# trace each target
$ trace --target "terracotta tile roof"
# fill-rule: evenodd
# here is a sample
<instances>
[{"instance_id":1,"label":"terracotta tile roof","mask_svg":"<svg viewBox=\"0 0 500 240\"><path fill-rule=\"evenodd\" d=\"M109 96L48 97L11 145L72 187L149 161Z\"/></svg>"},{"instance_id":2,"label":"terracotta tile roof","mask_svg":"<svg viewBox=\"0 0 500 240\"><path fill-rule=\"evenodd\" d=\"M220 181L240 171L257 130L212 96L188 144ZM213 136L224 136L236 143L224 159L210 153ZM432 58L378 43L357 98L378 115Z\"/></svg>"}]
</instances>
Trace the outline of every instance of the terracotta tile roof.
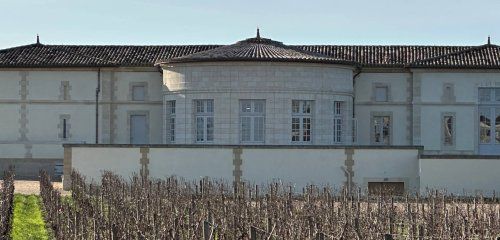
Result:
<instances>
[{"instance_id":1,"label":"terracotta tile roof","mask_svg":"<svg viewBox=\"0 0 500 240\"><path fill-rule=\"evenodd\" d=\"M272 58L277 59L282 58L309 61L323 61L335 63L352 63L365 67L415 67L438 68L500 68L500 51L498 46L489 44L478 46L356 46L334 45L301 45L289 46L270 40L269 44L241 42L229 46L217 45L180 45L158 46L116 46L56 45L33 44L0 50L0 68L17 67L70 67L127 66L131 67L152 66L160 62L173 61L190 57L205 58L215 57L229 60L233 57L241 58L252 57L263 60Z\"/></svg>"},{"instance_id":2,"label":"terracotta tile roof","mask_svg":"<svg viewBox=\"0 0 500 240\"><path fill-rule=\"evenodd\" d=\"M316 52L307 51L293 46L287 46L280 42L265 38L261 38L258 34L257 37L244 40L231 45L223 46L213 49L170 59L165 62L169 63L192 62L197 62L232 61L267 61L290 62L307 62L344 64L355 65L355 62L342 58L338 58L321 54Z\"/></svg>"},{"instance_id":3,"label":"terracotta tile roof","mask_svg":"<svg viewBox=\"0 0 500 240\"><path fill-rule=\"evenodd\" d=\"M376 45L360 45L356 46L352 45L301 45L296 47L298 47L305 50L319 53L333 57L354 61L366 67L403 67L418 60L424 59L447 54L471 48L471 46L421 46L399 45L390 45L386 46Z\"/></svg>"},{"instance_id":4,"label":"terracotta tile roof","mask_svg":"<svg viewBox=\"0 0 500 240\"><path fill-rule=\"evenodd\" d=\"M464 50L438 56L421 60L417 60L409 65L410 67L435 68L500 68L500 47L496 45L487 44L480 46L476 47L472 47Z\"/></svg>"},{"instance_id":5,"label":"terracotta tile roof","mask_svg":"<svg viewBox=\"0 0 500 240\"><path fill-rule=\"evenodd\" d=\"M107 66L152 66L156 63L172 58L211 49L220 45L195 45L173 46L108 46L104 45L100 46L82 45L54 45L32 44L6 49L0 50L0 67L84 67Z\"/></svg>"}]
</instances>

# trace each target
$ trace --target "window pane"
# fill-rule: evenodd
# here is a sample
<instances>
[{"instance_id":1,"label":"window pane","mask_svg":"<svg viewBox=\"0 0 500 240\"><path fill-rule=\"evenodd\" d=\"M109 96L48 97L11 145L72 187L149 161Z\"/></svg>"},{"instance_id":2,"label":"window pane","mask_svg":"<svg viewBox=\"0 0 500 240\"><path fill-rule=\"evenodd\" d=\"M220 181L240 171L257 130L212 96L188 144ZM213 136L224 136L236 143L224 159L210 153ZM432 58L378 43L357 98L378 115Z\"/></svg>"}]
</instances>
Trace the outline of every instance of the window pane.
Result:
<instances>
[{"instance_id":1,"label":"window pane","mask_svg":"<svg viewBox=\"0 0 500 240\"><path fill-rule=\"evenodd\" d=\"M170 141L173 142L175 141L175 118L171 117L173 118L170 118Z\"/></svg>"},{"instance_id":2,"label":"window pane","mask_svg":"<svg viewBox=\"0 0 500 240\"><path fill-rule=\"evenodd\" d=\"M264 111L264 101L254 101L254 112L257 113L263 113Z\"/></svg>"},{"instance_id":3,"label":"window pane","mask_svg":"<svg viewBox=\"0 0 500 240\"><path fill-rule=\"evenodd\" d=\"M201 100L196 100L196 112L199 113L203 113L204 111L203 105L203 101Z\"/></svg>"},{"instance_id":4,"label":"window pane","mask_svg":"<svg viewBox=\"0 0 500 240\"><path fill-rule=\"evenodd\" d=\"M168 101L167 104L167 113L171 114L175 114L175 100L173 101Z\"/></svg>"},{"instance_id":5,"label":"window pane","mask_svg":"<svg viewBox=\"0 0 500 240\"><path fill-rule=\"evenodd\" d=\"M197 141L203 141L205 140L204 135L204 118L202 117L197 117L196 120L196 131Z\"/></svg>"},{"instance_id":6,"label":"window pane","mask_svg":"<svg viewBox=\"0 0 500 240\"><path fill-rule=\"evenodd\" d=\"M343 115L344 111L345 102L343 101L335 101L334 104L334 115Z\"/></svg>"},{"instance_id":7,"label":"window pane","mask_svg":"<svg viewBox=\"0 0 500 240\"><path fill-rule=\"evenodd\" d=\"M391 144L390 143L390 138L389 140L390 135L389 130L390 132L390 117L384 117L383 121L383 143L387 145Z\"/></svg>"},{"instance_id":8,"label":"window pane","mask_svg":"<svg viewBox=\"0 0 500 240\"><path fill-rule=\"evenodd\" d=\"M311 101L303 101L303 113L311 113L311 110L312 106Z\"/></svg>"},{"instance_id":9,"label":"window pane","mask_svg":"<svg viewBox=\"0 0 500 240\"><path fill-rule=\"evenodd\" d=\"M300 119L298 118L292 118L292 141L300 141Z\"/></svg>"},{"instance_id":10,"label":"window pane","mask_svg":"<svg viewBox=\"0 0 500 240\"><path fill-rule=\"evenodd\" d=\"M241 104L241 112L247 112L247 113L251 112L251 102L249 101L242 101Z\"/></svg>"},{"instance_id":11,"label":"window pane","mask_svg":"<svg viewBox=\"0 0 500 240\"><path fill-rule=\"evenodd\" d=\"M241 135L242 141L251 141L251 135L250 137L251 127L251 118L249 117L242 117L241 120Z\"/></svg>"},{"instance_id":12,"label":"window pane","mask_svg":"<svg viewBox=\"0 0 500 240\"><path fill-rule=\"evenodd\" d=\"M296 100L293 100L292 103L292 113L299 113L300 109L300 101Z\"/></svg>"},{"instance_id":13,"label":"window pane","mask_svg":"<svg viewBox=\"0 0 500 240\"><path fill-rule=\"evenodd\" d=\"M490 116L489 118L490 112L488 111L483 111L485 110L481 111L479 118L480 130L480 142L483 143L490 143L490 135L491 123Z\"/></svg>"},{"instance_id":14,"label":"window pane","mask_svg":"<svg viewBox=\"0 0 500 240\"><path fill-rule=\"evenodd\" d=\"M309 118L303 118L303 141L310 141L311 133L311 119Z\"/></svg>"},{"instance_id":15,"label":"window pane","mask_svg":"<svg viewBox=\"0 0 500 240\"><path fill-rule=\"evenodd\" d=\"M254 141L264 141L264 118L262 117L255 117L254 120Z\"/></svg>"},{"instance_id":16,"label":"window pane","mask_svg":"<svg viewBox=\"0 0 500 240\"><path fill-rule=\"evenodd\" d=\"M374 142L376 143L380 143L381 141L381 118L379 117L374 117L374 121L373 119L374 124L373 128L374 134Z\"/></svg>"},{"instance_id":17,"label":"window pane","mask_svg":"<svg viewBox=\"0 0 500 240\"><path fill-rule=\"evenodd\" d=\"M63 119L63 139L67 139L67 119Z\"/></svg>"},{"instance_id":18,"label":"window pane","mask_svg":"<svg viewBox=\"0 0 500 240\"><path fill-rule=\"evenodd\" d=\"M495 101L500 101L500 88L495 88Z\"/></svg>"},{"instance_id":19,"label":"window pane","mask_svg":"<svg viewBox=\"0 0 500 240\"><path fill-rule=\"evenodd\" d=\"M343 142L342 141L343 135L343 130L342 132L343 127L342 124L342 119L340 118L335 118L334 121L334 142L339 143Z\"/></svg>"},{"instance_id":20,"label":"window pane","mask_svg":"<svg viewBox=\"0 0 500 240\"><path fill-rule=\"evenodd\" d=\"M373 119L374 127L373 125L374 137L374 142L378 144L386 144L386 145L390 144L390 117L388 116L384 116L382 117L374 117Z\"/></svg>"},{"instance_id":21,"label":"window pane","mask_svg":"<svg viewBox=\"0 0 500 240\"><path fill-rule=\"evenodd\" d=\"M207 138L206 136L207 141L213 141L214 137L214 118L212 117L208 117L206 118L207 122Z\"/></svg>"},{"instance_id":22,"label":"window pane","mask_svg":"<svg viewBox=\"0 0 500 240\"><path fill-rule=\"evenodd\" d=\"M444 145L453 145L453 135L454 131L453 126L453 117L451 116L444 116L444 121L443 125L444 133L443 131L444 137Z\"/></svg>"},{"instance_id":23,"label":"window pane","mask_svg":"<svg viewBox=\"0 0 500 240\"><path fill-rule=\"evenodd\" d=\"M211 113L215 112L214 111L214 105L213 100L205 100L206 104L206 112Z\"/></svg>"}]
</instances>

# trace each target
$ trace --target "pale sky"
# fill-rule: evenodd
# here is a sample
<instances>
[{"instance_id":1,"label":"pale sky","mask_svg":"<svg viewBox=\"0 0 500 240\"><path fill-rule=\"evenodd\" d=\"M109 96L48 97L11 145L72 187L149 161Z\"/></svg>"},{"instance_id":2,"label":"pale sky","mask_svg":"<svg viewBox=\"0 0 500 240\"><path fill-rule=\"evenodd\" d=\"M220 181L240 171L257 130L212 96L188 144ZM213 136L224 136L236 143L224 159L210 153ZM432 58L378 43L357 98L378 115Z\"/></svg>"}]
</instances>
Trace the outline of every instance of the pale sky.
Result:
<instances>
[{"instance_id":1,"label":"pale sky","mask_svg":"<svg viewBox=\"0 0 500 240\"><path fill-rule=\"evenodd\" d=\"M360 0L356 1L320 0L303 1L287 0L246 0L199 0L195 1L183 0L99 0L0 0L0 49L27 44L34 43L38 32L42 43L48 44L125 45L213 44L229 44L255 35L256 27L260 27L262 36L289 44L340 44L355 45L364 44L387 45L393 44L414 45L478 45L486 43L487 36L491 35L492 43L500 45L500 0Z\"/></svg>"}]
</instances>

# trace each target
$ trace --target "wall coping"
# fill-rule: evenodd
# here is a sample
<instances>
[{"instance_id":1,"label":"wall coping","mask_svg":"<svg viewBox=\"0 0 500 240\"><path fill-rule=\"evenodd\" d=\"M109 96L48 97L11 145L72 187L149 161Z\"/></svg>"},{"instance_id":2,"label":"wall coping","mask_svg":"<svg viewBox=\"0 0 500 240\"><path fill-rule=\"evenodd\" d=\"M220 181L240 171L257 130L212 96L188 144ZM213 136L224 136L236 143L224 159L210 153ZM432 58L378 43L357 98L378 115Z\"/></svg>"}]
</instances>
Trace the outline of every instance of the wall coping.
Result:
<instances>
[{"instance_id":1,"label":"wall coping","mask_svg":"<svg viewBox=\"0 0 500 240\"><path fill-rule=\"evenodd\" d=\"M258 149L384 149L407 150L423 150L423 146L384 146L362 145L293 145L227 145L205 144L63 144L64 149L69 147L74 148L86 147L89 148L111 148L109 147L118 148L210 148L208 149L217 148L235 148Z\"/></svg>"},{"instance_id":2,"label":"wall coping","mask_svg":"<svg viewBox=\"0 0 500 240\"><path fill-rule=\"evenodd\" d=\"M485 159L500 160L500 155L426 155L422 154L424 155L420 155L420 159Z\"/></svg>"}]
</instances>

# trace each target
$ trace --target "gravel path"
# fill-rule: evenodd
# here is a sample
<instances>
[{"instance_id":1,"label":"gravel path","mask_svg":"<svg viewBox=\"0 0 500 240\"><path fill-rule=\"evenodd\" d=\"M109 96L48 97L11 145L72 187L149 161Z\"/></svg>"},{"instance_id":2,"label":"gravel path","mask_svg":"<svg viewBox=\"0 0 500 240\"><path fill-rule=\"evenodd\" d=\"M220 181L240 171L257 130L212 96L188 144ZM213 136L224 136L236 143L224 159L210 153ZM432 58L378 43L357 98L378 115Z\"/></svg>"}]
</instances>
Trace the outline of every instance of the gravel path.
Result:
<instances>
[{"instance_id":1,"label":"gravel path","mask_svg":"<svg viewBox=\"0 0 500 240\"><path fill-rule=\"evenodd\" d=\"M40 193L40 189L39 182L37 181L17 180L14 182L15 186L15 193L24 194L28 194L26 195L32 194L39 195ZM58 190L64 195L70 193L62 190L62 182L53 182L53 184L54 188Z\"/></svg>"}]
</instances>

